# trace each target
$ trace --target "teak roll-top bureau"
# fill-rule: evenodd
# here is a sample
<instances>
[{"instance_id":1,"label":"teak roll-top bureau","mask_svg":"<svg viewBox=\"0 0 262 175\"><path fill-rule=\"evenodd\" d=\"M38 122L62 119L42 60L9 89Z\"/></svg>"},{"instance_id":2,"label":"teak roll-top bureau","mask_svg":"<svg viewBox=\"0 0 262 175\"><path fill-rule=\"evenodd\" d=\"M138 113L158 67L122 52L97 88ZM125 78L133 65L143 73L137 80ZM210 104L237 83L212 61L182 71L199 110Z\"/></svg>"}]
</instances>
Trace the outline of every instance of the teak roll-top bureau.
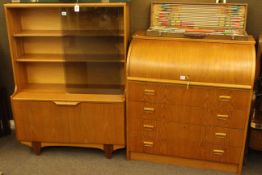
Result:
<instances>
[{"instance_id":1,"label":"teak roll-top bureau","mask_svg":"<svg viewBox=\"0 0 262 175\"><path fill-rule=\"evenodd\" d=\"M146 160L157 162L173 163L183 165L241 173L244 154L249 115L252 98L256 64L254 39L251 37L246 41L224 40L191 39L187 38L168 38L144 36L142 32L134 35L129 51L127 67L128 84L127 89L127 155L129 159Z\"/></svg>"}]
</instances>

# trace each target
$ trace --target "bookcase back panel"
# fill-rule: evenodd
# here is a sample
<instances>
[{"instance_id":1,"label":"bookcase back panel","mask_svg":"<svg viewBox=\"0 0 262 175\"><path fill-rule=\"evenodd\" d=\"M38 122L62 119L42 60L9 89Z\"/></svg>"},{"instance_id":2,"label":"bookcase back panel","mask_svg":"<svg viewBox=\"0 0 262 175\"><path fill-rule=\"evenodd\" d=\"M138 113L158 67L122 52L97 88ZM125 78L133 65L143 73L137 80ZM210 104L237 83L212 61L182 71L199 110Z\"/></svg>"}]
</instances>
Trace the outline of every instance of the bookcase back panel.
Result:
<instances>
[{"instance_id":1,"label":"bookcase back panel","mask_svg":"<svg viewBox=\"0 0 262 175\"><path fill-rule=\"evenodd\" d=\"M63 28L60 15L61 14L60 9L56 8L39 8L41 9L35 8L28 8L23 9L19 9L20 16L21 20L21 30L60 30Z\"/></svg>"},{"instance_id":2,"label":"bookcase back panel","mask_svg":"<svg viewBox=\"0 0 262 175\"><path fill-rule=\"evenodd\" d=\"M21 25L21 31L30 30L58 30L56 31L65 30L112 30L123 31L123 8L106 8L98 7L100 8L86 7L82 7L79 13L74 12L73 6L70 8L26 8L13 10L12 13L17 14L19 17L18 21L20 21ZM67 15L62 15L62 13L65 14Z\"/></svg>"},{"instance_id":3,"label":"bookcase back panel","mask_svg":"<svg viewBox=\"0 0 262 175\"><path fill-rule=\"evenodd\" d=\"M23 44L24 54L75 54L86 55L86 57L104 55L106 56L113 55L117 57L124 54L123 45L123 41L121 38L113 37L105 37L101 38L97 37L98 38L92 37L61 37L63 38L57 37L30 37L23 39Z\"/></svg>"},{"instance_id":4,"label":"bookcase back panel","mask_svg":"<svg viewBox=\"0 0 262 175\"><path fill-rule=\"evenodd\" d=\"M26 71L28 79L27 79L29 84L55 84L78 85L88 85L92 86L97 85L97 86L102 85L121 85L125 83L122 76L124 71L123 70L123 65L115 63L108 64L100 63L84 64L86 63L28 63L24 66L26 66Z\"/></svg>"},{"instance_id":5,"label":"bookcase back panel","mask_svg":"<svg viewBox=\"0 0 262 175\"><path fill-rule=\"evenodd\" d=\"M64 68L63 64L55 63L50 64L48 63L39 64L37 63L29 63L24 66L26 66L28 81L29 84L33 83L40 84L64 84L65 82L65 77Z\"/></svg>"},{"instance_id":6,"label":"bookcase back panel","mask_svg":"<svg viewBox=\"0 0 262 175\"><path fill-rule=\"evenodd\" d=\"M63 30L119 30L123 30L123 8L92 8L84 7L86 8L81 8L79 13L73 12L73 8L69 8L63 9L61 10L67 12L67 16L63 16L62 19L61 17L62 21Z\"/></svg>"}]
</instances>

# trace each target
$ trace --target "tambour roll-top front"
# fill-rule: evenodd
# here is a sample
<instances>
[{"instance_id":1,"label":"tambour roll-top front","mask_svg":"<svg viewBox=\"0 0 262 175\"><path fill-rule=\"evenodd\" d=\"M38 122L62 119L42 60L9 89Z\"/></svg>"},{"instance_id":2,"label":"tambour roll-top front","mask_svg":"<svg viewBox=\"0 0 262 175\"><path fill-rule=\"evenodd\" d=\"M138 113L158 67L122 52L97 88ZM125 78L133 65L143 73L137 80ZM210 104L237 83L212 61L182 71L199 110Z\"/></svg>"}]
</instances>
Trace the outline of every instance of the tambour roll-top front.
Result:
<instances>
[{"instance_id":1,"label":"tambour roll-top front","mask_svg":"<svg viewBox=\"0 0 262 175\"><path fill-rule=\"evenodd\" d=\"M246 41L222 40L189 39L187 38L172 38L150 37L135 35L131 44L129 52L128 65L128 78L137 78L169 80L186 80L194 84L199 85L225 86L240 87L251 89L253 85L255 73L255 52L254 41L251 37Z\"/></svg>"}]
</instances>

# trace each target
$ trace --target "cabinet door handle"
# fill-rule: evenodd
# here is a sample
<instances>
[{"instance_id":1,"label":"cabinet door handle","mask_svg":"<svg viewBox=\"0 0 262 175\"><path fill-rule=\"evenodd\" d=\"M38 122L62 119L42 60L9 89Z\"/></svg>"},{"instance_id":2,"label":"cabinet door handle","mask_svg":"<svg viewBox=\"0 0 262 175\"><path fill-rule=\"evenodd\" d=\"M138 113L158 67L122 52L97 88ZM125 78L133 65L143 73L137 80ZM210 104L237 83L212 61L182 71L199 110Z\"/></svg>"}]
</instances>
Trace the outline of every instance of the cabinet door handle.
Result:
<instances>
[{"instance_id":1,"label":"cabinet door handle","mask_svg":"<svg viewBox=\"0 0 262 175\"><path fill-rule=\"evenodd\" d=\"M76 106L81 102L68 102L58 101L54 101L55 104L59 106Z\"/></svg>"},{"instance_id":2,"label":"cabinet door handle","mask_svg":"<svg viewBox=\"0 0 262 175\"><path fill-rule=\"evenodd\" d=\"M154 125L150 125L144 124L143 127L147 129L154 129Z\"/></svg>"},{"instance_id":3,"label":"cabinet door handle","mask_svg":"<svg viewBox=\"0 0 262 175\"><path fill-rule=\"evenodd\" d=\"M154 108L146 107L144 107L144 111L147 112L154 112L156 110Z\"/></svg>"},{"instance_id":4,"label":"cabinet door handle","mask_svg":"<svg viewBox=\"0 0 262 175\"><path fill-rule=\"evenodd\" d=\"M218 114L217 117L217 119L222 120L228 120L229 116L230 115L224 115Z\"/></svg>"},{"instance_id":5,"label":"cabinet door handle","mask_svg":"<svg viewBox=\"0 0 262 175\"><path fill-rule=\"evenodd\" d=\"M223 150L213 150L213 154L215 155L222 156L223 155L225 151Z\"/></svg>"},{"instance_id":6,"label":"cabinet door handle","mask_svg":"<svg viewBox=\"0 0 262 175\"><path fill-rule=\"evenodd\" d=\"M155 90L145 89L144 91L144 95L148 95L153 96L155 95Z\"/></svg>"},{"instance_id":7,"label":"cabinet door handle","mask_svg":"<svg viewBox=\"0 0 262 175\"><path fill-rule=\"evenodd\" d=\"M152 142L146 141L142 142L144 143L144 147L153 147L154 143Z\"/></svg>"},{"instance_id":8,"label":"cabinet door handle","mask_svg":"<svg viewBox=\"0 0 262 175\"><path fill-rule=\"evenodd\" d=\"M220 98L219 99L222 101L229 101L233 98L230 96L222 95L218 97Z\"/></svg>"},{"instance_id":9,"label":"cabinet door handle","mask_svg":"<svg viewBox=\"0 0 262 175\"><path fill-rule=\"evenodd\" d=\"M225 133L215 133L215 136L218 138L222 139L226 138L227 134Z\"/></svg>"}]
</instances>

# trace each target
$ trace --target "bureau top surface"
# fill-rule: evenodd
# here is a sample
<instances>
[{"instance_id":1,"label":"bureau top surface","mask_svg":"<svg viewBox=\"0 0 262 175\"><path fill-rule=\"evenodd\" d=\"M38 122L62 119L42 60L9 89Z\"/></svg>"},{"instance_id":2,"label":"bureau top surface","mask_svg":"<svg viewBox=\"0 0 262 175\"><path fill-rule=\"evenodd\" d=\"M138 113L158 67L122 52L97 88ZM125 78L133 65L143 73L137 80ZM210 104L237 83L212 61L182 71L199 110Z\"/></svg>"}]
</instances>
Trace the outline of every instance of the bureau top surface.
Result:
<instances>
[{"instance_id":1,"label":"bureau top surface","mask_svg":"<svg viewBox=\"0 0 262 175\"><path fill-rule=\"evenodd\" d=\"M157 82L166 82L170 80L177 84L180 81L185 84L189 82L192 85L228 87L233 87L247 89L253 89L256 67L256 63L255 44L253 38L251 37L246 41L222 40L191 39L187 38L174 38L154 37L150 37L139 34L135 34L131 43L128 56L127 74L129 80L147 80Z\"/></svg>"},{"instance_id":2,"label":"bureau top surface","mask_svg":"<svg viewBox=\"0 0 262 175\"><path fill-rule=\"evenodd\" d=\"M139 39L152 40L159 40L172 41L189 42L200 42L217 43L235 44L237 44L254 45L256 42L253 36L248 36L247 40L239 40L221 39L206 39L188 38L183 38L167 37L149 36L148 37L144 31L137 31L133 36L134 39L139 38Z\"/></svg>"}]
</instances>

